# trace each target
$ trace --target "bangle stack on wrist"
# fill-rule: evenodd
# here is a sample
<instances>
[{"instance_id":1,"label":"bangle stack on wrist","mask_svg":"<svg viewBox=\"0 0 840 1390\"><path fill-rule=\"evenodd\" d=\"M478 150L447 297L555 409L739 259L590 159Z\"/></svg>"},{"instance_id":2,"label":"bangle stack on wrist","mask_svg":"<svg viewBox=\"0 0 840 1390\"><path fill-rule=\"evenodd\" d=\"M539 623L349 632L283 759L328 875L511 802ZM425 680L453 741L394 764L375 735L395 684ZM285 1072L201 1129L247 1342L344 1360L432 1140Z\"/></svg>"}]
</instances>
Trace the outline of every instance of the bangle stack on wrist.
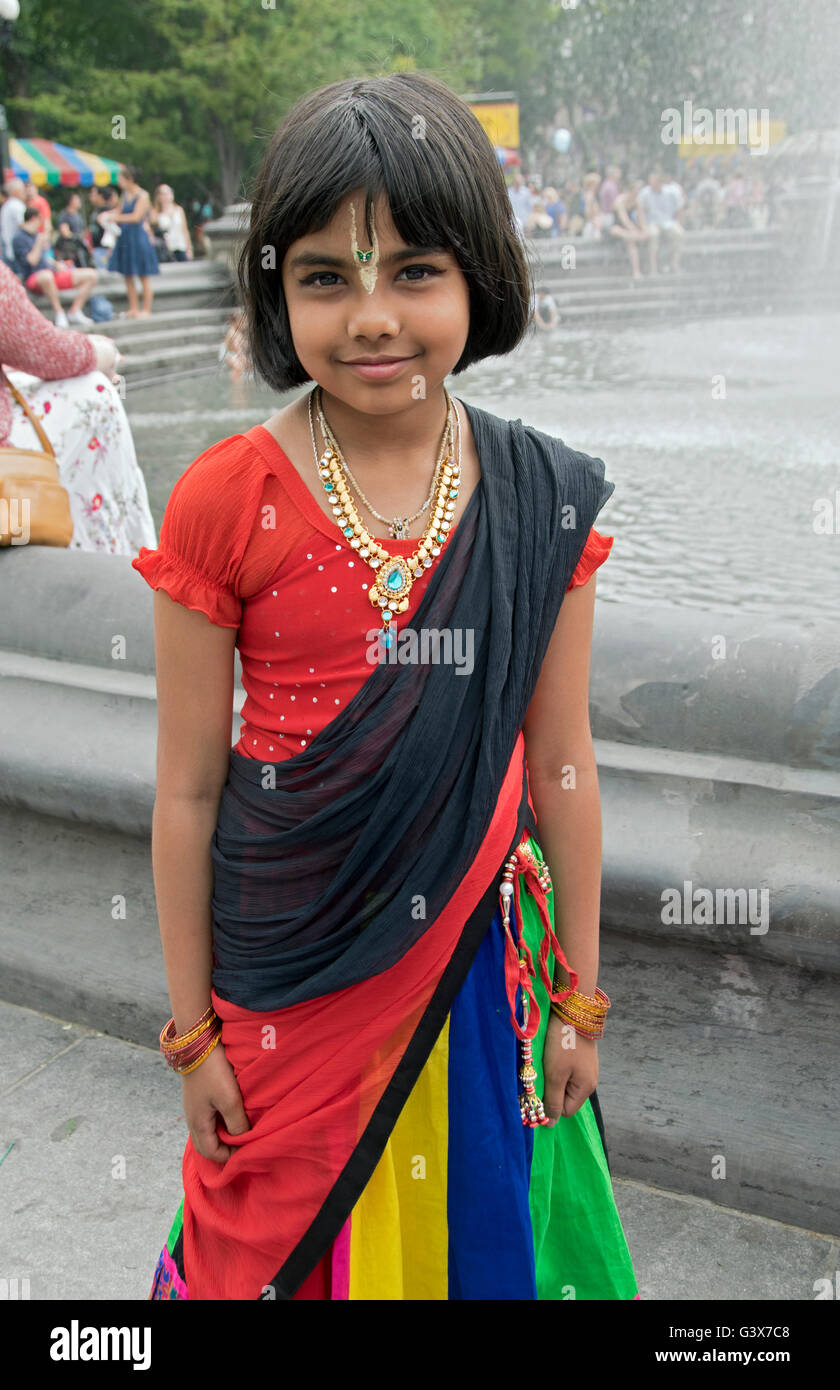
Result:
<instances>
[{"instance_id":1,"label":"bangle stack on wrist","mask_svg":"<svg viewBox=\"0 0 840 1390\"><path fill-rule=\"evenodd\" d=\"M179 1074L186 1074L198 1067L220 1040L222 1027L220 1019L211 1005L193 1026L180 1035L176 1034L174 1018L170 1019L160 1033L160 1048L169 1066Z\"/></svg>"},{"instance_id":2,"label":"bangle stack on wrist","mask_svg":"<svg viewBox=\"0 0 840 1390\"><path fill-rule=\"evenodd\" d=\"M590 997L575 990L559 1003L550 1002L551 1010L565 1023L573 1027L578 1035L596 1040L603 1037L607 1009L611 1006L611 1001L604 991L596 987L595 994ZM555 975L554 984L555 992L568 987L559 983Z\"/></svg>"}]
</instances>

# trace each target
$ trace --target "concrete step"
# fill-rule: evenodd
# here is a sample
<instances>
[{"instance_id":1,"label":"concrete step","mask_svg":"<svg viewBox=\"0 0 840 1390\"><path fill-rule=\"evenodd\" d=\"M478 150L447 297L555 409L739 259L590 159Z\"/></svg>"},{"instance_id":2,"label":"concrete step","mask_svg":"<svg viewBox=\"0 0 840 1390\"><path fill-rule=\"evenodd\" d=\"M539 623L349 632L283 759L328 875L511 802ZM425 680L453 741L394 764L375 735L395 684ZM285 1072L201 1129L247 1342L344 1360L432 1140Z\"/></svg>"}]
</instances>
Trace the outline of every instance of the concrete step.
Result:
<instances>
[{"instance_id":1,"label":"concrete step","mask_svg":"<svg viewBox=\"0 0 840 1390\"><path fill-rule=\"evenodd\" d=\"M734 278L743 275L766 274L775 266L788 264L787 259L776 252L757 253L750 256L732 256L716 248L702 255L683 251L681 258L681 271L687 274L707 277L711 273L726 273ZM583 278L613 278L627 273L628 259L624 246L611 247L595 256L585 254L576 240L566 245L573 247L575 271ZM535 275L568 274L568 267L560 254L552 257L531 257L532 265ZM800 268L798 263L789 261L791 272ZM639 250L643 266L646 253L643 247ZM565 255L570 256L567 248Z\"/></svg>"},{"instance_id":2,"label":"concrete step","mask_svg":"<svg viewBox=\"0 0 840 1390\"><path fill-rule=\"evenodd\" d=\"M185 321L180 325L173 323L159 329L152 319L143 320L144 329L136 334L123 334L118 338L117 333L111 335L125 354L140 352L162 346L169 346L185 343L213 342L217 345L223 340L226 328L226 317L210 311L213 316L199 323Z\"/></svg>"},{"instance_id":3,"label":"concrete step","mask_svg":"<svg viewBox=\"0 0 840 1390\"><path fill-rule=\"evenodd\" d=\"M143 381L168 378L173 369L219 365L219 350L222 339L218 337L214 340L164 342L155 346L149 345L146 351L130 353L119 369L128 381L141 377Z\"/></svg>"},{"instance_id":4,"label":"concrete step","mask_svg":"<svg viewBox=\"0 0 840 1390\"><path fill-rule=\"evenodd\" d=\"M622 277L579 276L577 271L567 270L550 279L545 277L538 282L555 294L582 297L594 303L612 301L617 295L638 296L641 292L650 297L668 297L677 294L697 295L707 293L712 289L719 293L737 291L751 291L779 286L785 283L768 278L767 274L755 273L748 277L740 276L731 280L721 275L690 275L665 273L655 276L645 275L641 281L633 282L626 264ZM806 286L795 285L791 288L815 288L810 284Z\"/></svg>"},{"instance_id":5,"label":"concrete step","mask_svg":"<svg viewBox=\"0 0 840 1390\"><path fill-rule=\"evenodd\" d=\"M837 632L826 622L807 629L748 616L728 627L735 654L725 663L709 658L707 633L718 631L708 614L655 605L637 613L631 631L620 609L607 603L600 610L593 643L590 713L599 765L605 834L602 910L605 925L658 941L673 938L797 967L838 973L840 906L835 837L828 833L840 814L840 782L836 770L836 713L830 699L830 673L837 664ZM154 796L156 723L152 598L125 557L26 547L0 555L0 665L6 738L0 768L0 803L72 823L83 821L132 836L148 835ZM698 889L729 891L707 924L699 912L682 910L685 880ZM635 696L640 687L673 692L655 718ZM236 737L243 698L237 654L232 734ZM680 914L663 912L663 888L679 891ZM114 631L125 637L125 660L112 660ZM752 713L747 724L740 715L746 701Z\"/></svg>"},{"instance_id":6,"label":"concrete step","mask_svg":"<svg viewBox=\"0 0 840 1390\"><path fill-rule=\"evenodd\" d=\"M154 312L192 309L201 307L218 309L233 306L235 299L231 274L223 264L208 259L188 263L169 263L159 266L159 275L152 277L154 292ZM99 270L96 292L110 298L117 313L127 306L124 277L114 272ZM72 290L59 291L59 298L65 306L72 301L74 294ZM43 296L32 296L35 303L45 312L50 313L48 302Z\"/></svg>"},{"instance_id":7,"label":"concrete step","mask_svg":"<svg viewBox=\"0 0 840 1390\"><path fill-rule=\"evenodd\" d=\"M223 308L202 307L185 310L154 311L151 318L138 320L118 318L79 331L105 334L117 343L125 358L119 370L126 379L156 380L164 377L169 378L175 365L180 369L211 368L219 363L219 354L227 331L228 311Z\"/></svg>"},{"instance_id":8,"label":"concrete step","mask_svg":"<svg viewBox=\"0 0 840 1390\"><path fill-rule=\"evenodd\" d=\"M708 291L705 296L687 297L678 296L655 298L642 294L631 301L617 299L612 303L588 303L583 297L566 299L556 307L565 322L611 324L619 325L629 322L645 322L657 319L682 319L686 317L727 316L734 314L799 313L818 308L823 311L840 309L840 290L805 293L784 293L774 288L736 296Z\"/></svg>"},{"instance_id":9,"label":"concrete step","mask_svg":"<svg viewBox=\"0 0 840 1390\"><path fill-rule=\"evenodd\" d=\"M129 345L152 334L158 337L168 333L178 334L182 332L202 328L207 330L223 328L227 322L228 310L224 307L197 307L186 309L160 309L154 303L151 319L125 319L116 314L106 325L97 325L94 329L82 331L97 331L106 326L109 335L122 345Z\"/></svg>"},{"instance_id":10,"label":"concrete step","mask_svg":"<svg viewBox=\"0 0 840 1390\"><path fill-rule=\"evenodd\" d=\"M612 1002L604 1038L599 1045L600 1071L598 1090L607 1121L613 1170L621 1176L701 1197L718 1204L835 1235L840 1234L840 1147L837 1142L837 1115L840 1108L840 996L835 977L804 969L793 969L735 948L711 952L676 930L670 942L602 929L599 981Z\"/></svg>"}]
</instances>

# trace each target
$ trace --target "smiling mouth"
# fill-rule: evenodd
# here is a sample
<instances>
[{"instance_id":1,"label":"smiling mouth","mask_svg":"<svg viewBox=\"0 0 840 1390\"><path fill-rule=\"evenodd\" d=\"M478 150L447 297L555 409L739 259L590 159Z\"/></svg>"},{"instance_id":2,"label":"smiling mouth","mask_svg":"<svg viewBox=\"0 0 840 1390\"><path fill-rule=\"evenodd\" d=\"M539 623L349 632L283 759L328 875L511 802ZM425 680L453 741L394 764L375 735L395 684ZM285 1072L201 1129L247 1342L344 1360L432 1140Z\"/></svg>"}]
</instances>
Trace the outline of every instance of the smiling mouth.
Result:
<instances>
[{"instance_id":1,"label":"smiling mouth","mask_svg":"<svg viewBox=\"0 0 840 1390\"><path fill-rule=\"evenodd\" d=\"M344 365L374 366L379 365L387 365L407 360L411 360L409 356L396 356L392 357L383 356L379 357L345 360Z\"/></svg>"}]
</instances>

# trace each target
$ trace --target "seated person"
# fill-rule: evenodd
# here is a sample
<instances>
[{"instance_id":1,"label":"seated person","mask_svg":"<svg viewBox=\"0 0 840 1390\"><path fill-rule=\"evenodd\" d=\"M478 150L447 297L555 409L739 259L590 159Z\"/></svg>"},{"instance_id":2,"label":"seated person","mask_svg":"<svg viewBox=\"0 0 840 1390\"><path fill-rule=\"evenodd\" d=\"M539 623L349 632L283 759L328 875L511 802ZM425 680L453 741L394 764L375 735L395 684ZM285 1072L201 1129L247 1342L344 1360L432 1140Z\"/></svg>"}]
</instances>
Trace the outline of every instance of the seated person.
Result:
<instances>
[{"instance_id":1,"label":"seated person","mask_svg":"<svg viewBox=\"0 0 840 1390\"><path fill-rule=\"evenodd\" d=\"M12 245L17 272L28 291L44 293L55 313L56 327L67 327L71 324L92 325L93 321L82 312L82 307L95 288L99 276L94 268L56 267L47 254L49 243L47 235L42 229L42 215L34 208L29 208L25 213L22 226L13 236ZM68 314L61 307L58 290L79 287Z\"/></svg>"},{"instance_id":2,"label":"seated person","mask_svg":"<svg viewBox=\"0 0 840 1390\"><path fill-rule=\"evenodd\" d=\"M532 300L532 313L535 324L542 329L550 329L557 326L559 319L556 303L552 295L544 288L539 288Z\"/></svg>"}]
</instances>

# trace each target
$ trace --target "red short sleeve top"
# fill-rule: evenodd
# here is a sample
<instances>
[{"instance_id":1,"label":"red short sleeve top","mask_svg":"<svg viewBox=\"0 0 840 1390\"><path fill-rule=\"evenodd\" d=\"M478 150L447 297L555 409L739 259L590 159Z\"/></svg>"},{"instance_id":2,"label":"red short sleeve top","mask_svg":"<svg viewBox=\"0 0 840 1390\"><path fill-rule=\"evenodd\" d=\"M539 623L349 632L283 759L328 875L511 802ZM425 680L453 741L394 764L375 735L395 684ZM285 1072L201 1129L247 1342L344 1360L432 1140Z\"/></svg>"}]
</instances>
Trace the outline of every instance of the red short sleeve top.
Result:
<instances>
[{"instance_id":1,"label":"red short sleeve top","mask_svg":"<svg viewBox=\"0 0 840 1390\"><path fill-rule=\"evenodd\" d=\"M374 574L327 517L272 434L259 424L246 435L237 434L215 443L191 463L172 488L161 526L158 549L141 548L131 564L154 589L162 588L177 602L204 613L214 624L236 628L245 697L237 753L275 762L300 750L351 700L371 671L381 619L367 596ZM614 539L592 529L568 588L585 583L609 553ZM415 579L399 627L409 624L427 588L433 567ZM417 548L417 539L399 540L377 537L390 553L408 556Z\"/></svg>"}]
</instances>

